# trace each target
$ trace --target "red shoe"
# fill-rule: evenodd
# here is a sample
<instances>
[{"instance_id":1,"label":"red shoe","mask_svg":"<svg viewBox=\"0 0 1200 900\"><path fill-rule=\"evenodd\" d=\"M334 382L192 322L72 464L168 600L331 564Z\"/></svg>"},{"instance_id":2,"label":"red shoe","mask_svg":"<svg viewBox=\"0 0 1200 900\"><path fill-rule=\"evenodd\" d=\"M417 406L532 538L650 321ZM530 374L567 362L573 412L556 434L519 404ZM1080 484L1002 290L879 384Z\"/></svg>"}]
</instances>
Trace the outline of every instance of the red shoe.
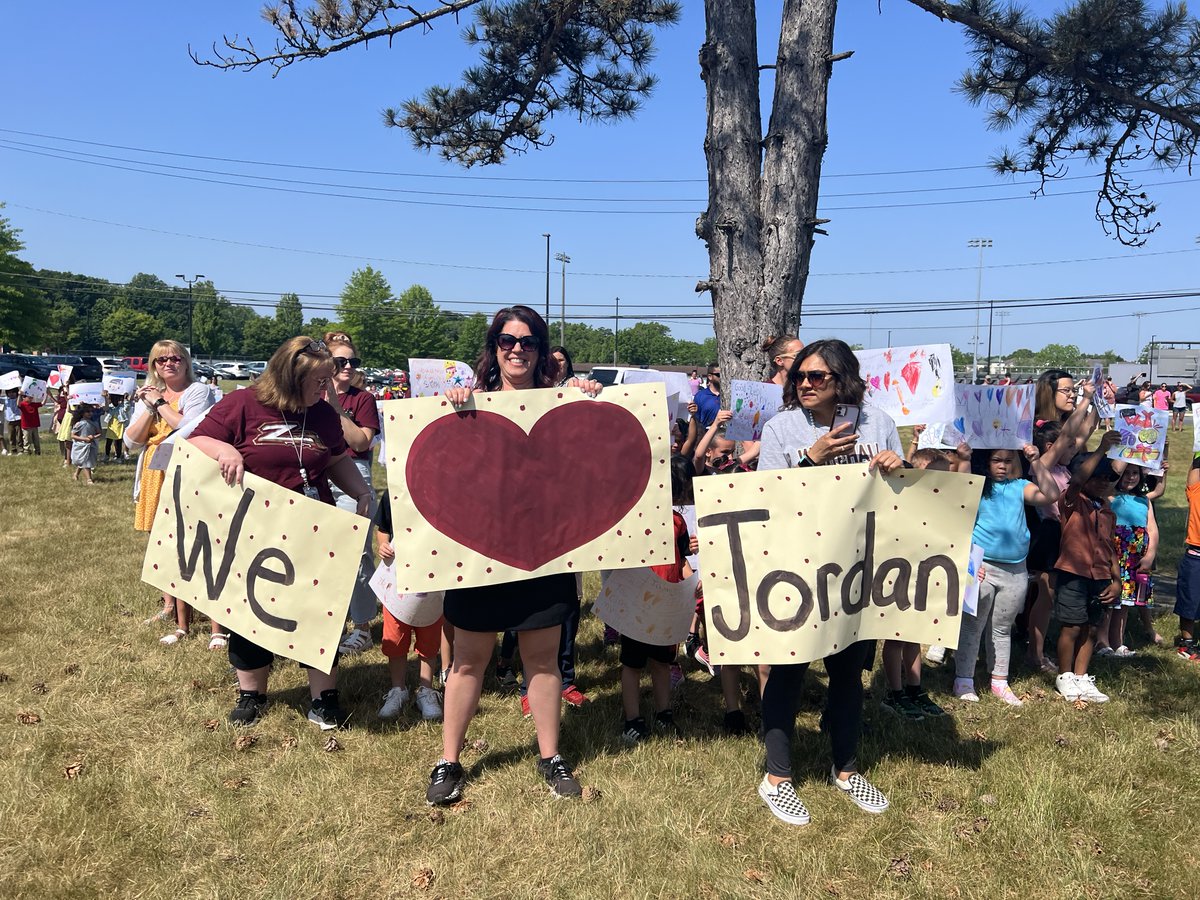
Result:
<instances>
[{"instance_id":1,"label":"red shoe","mask_svg":"<svg viewBox=\"0 0 1200 900\"><path fill-rule=\"evenodd\" d=\"M520 698L520 705L523 718L530 718L532 714L528 698L527 696L523 695Z\"/></svg>"},{"instance_id":2,"label":"red shoe","mask_svg":"<svg viewBox=\"0 0 1200 900\"><path fill-rule=\"evenodd\" d=\"M579 690L576 685L572 684L562 691L562 696L565 701L572 706L576 707L580 707L592 701Z\"/></svg>"}]
</instances>

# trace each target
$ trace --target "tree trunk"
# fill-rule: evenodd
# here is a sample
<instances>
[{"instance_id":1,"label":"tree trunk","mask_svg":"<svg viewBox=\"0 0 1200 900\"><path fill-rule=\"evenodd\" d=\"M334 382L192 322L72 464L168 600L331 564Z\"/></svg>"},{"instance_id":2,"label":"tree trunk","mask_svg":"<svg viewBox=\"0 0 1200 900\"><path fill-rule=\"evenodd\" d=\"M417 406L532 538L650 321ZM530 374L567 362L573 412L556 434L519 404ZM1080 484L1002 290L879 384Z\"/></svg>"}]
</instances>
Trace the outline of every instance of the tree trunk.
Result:
<instances>
[{"instance_id":1,"label":"tree trunk","mask_svg":"<svg viewBox=\"0 0 1200 900\"><path fill-rule=\"evenodd\" d=\"M709 207L697 222L697 233L708 245L711 277L697 288L711 292L724 396L732 379L762 380L768 373L768 362L759 346L766 336L798 332L815 229L820 170L827 141L826 108L837 0L784 0L770 127L762 137L754 3L749 0L706 0L706 41L700 52L701 74L707 89L707 132L704 146L708 163Z\"/></svg>"},{"instance_id":2,"label":"tree trunk","mask_svg":"<svg viewBox=\"0 0 1200 900\"><path fill-rule=\"evenodd\" d=\"M759 77L754 0L706 0L706 40L700 51L701 75L707 90L707 131L704 145L708 168L709 206L697 221L696 233L709 247L710 279L696 288L710 291L724 386L733 378L751 377L760 335L760 314L756 308L763 286L760 207L762 122L759 99Z\"/></svg>"}]
</instances>

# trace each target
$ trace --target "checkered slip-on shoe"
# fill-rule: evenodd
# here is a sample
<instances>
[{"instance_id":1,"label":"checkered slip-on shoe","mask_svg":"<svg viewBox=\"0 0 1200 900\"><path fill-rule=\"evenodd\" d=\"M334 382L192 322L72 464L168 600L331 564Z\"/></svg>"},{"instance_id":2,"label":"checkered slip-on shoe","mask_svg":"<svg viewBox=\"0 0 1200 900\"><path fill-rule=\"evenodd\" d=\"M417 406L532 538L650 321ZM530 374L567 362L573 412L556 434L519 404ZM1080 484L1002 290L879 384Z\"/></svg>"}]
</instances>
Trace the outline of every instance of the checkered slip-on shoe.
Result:
<instances>
[{"instance_id":1,"label":"checkered slip-on shoe","mask_svg":"<svg viewBox=\"0 0 1200 900\"><path fill-rule=\"evenodd\" d=\"M863 811L874 814L884 813L889 805L887 798L864 777L858 773L854 773L845 781L838 779L836 770L831 770L830 777L831 784L848 796Z\"/></svg>"},{"instance_id":2,"label":"checkered slip-on shoe","mask_svg":"<svg viewBox=\"0 0 1200 900\"><path fill-rule=\"evenodd\" d=\"M774 815L781 820L789 824L800 826L810 824L810 813L796 793L793 785L789 780L773 785L765 775L758 788L758 793Z\"/></svg>"}]
</instances>

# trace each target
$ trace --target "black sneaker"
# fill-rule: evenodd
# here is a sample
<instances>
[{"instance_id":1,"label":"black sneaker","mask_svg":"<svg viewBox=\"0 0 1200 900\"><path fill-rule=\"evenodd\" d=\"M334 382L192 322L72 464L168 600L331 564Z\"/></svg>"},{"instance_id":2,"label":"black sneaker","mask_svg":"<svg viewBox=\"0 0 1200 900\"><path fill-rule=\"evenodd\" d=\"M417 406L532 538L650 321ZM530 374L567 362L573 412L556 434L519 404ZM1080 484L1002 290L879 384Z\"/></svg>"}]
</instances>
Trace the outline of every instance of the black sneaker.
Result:
<instances>
[{"instance_id":1,"label":"black sneaker","mask_svg":"<svg viewBox=\"0 0 1200 900\"><path fill-rule=\"evenodd\" d=\"M573 798L582 796L582 787L575 778L570 768L559 754L547 759L538 760L538 770L548 784L553 795L559 798Z\"/></svg>"},{"instance_id":2,"label":"black sneaker","mask_svg":"<svg viewBox=\"0 0 1200 900\"><path fill-rule=\"evenodd\" d=\"M456 762L448 762L443 759L436 764L431 773L426 799L429 805L448 805L458 800L462 795L462 791L465 784L465 773L462 766Z\"/></svg>"},{"instance_id":3,"label":"black sneaker","mask_svg":"<svg viewBox=\"0 0 1200 900\"><path fill-rule=\"evenodd\" d=\"M650 731L644 718L640 716L632 720L625 720L622 732L622 736L626 743L631 744L637 744L649 737Z\"/></svg>"},{"instance_id":4,"label":"black sneaker","mask_svg":"<svg viewBox=\"0 0 1200 900\"><path fill-rule=\"evenodd\" d=\"M932 718L944 717L946 714L945 710L932 700L927 691L918 688L914 691L911 687L906 689L906 694L924 716Z\"/></svg>"},{"instance_id":5,"label":"black sneaker","mask_svg":"<svg viewBox=\"0 0 1200 900\"><path fill-rule=\"evenodd\" d=\"M246 726L255 724L266 710L268 703L266 695L261 693L242 690L235 706L229 715L229 720L233 725Z\"/></svg>"},{"instance_id":6,"label":"black sneaker","mask_svg":"<svg viewBox=\"0 0 1200 900\"><path fill-rule=\"evenodd\" d=\"M742 710L735 710L724 713L723 730L727 735L734 736L743 736L749 733L745 715Z\"/></svg>"},{"instance_id":7,"label":"black sneaker","mask_svg":"<svg viewBox=\"0 0 1200 900\"><path fill-rule=\"evenodd\" d=\"M922 720L924 715L912 698L908 696L902 691L890 691L881 703L883 709L905 719L914 720Z\"/></svg>"},{"instance_id":8,"label":"black sneaker","mask_svg":"<svg viewBox=\"0 0 1200 900\"><path fill-rule=\"evenodd\" d=\"M655 714L654 729L657 733L668 737L677 739L681 737L681 733L673 718L673 714L671 710L664 710Z\"/></svg>"},{"instance_id":9,"label":"black sneaker","mask_svg":"<svg viewBox=\"0 0 1200 900\"><path fill-rule=\"evenodd\" d=\"M307 719L318 726L322 730L347 729L350 716L340 707L337 689L330 689L321 692L320 698L312 701L311 707Z\"/></svg>"},{"instance_id":10,"label":"black sneaker","mask_svg":"<svg viewBox=\"0 0 1200 900\"><path fill-rule=\"evenodd\" d=\"M497 665L495 669L495 677L498 687L502 689L506 689L514 687L519 683L513 666L505 666Z\"/></svg>"}]
</instances>

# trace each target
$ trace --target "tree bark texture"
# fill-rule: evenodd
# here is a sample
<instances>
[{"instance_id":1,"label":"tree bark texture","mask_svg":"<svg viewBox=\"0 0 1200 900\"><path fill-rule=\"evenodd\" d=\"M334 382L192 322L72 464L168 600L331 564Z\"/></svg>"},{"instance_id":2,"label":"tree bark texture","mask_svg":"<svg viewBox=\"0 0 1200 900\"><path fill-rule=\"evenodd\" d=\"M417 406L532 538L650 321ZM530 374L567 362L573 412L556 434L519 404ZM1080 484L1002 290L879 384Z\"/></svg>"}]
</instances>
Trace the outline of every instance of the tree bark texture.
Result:
<instances>
[{"instance_id":1,"label":"tree bark texture","mask_svg":"<svg viewBox=\"0 0 1200 900\"><path fill-rule=\"evenodd\" d=\"M709 245L710 277L704 286L711 294L724 390L733 379L762 380L770 365L759 347L765 336L798 333L815 228L820 171L827 140L826 107L837 0L784 0L770 127L762 134L755 13L753 0L706 0L706 40L700 52L701 74L707 88L707 132L704 146L708 165L709 207L697 222L697 234Z\"/></svg>"}]
</instances>

